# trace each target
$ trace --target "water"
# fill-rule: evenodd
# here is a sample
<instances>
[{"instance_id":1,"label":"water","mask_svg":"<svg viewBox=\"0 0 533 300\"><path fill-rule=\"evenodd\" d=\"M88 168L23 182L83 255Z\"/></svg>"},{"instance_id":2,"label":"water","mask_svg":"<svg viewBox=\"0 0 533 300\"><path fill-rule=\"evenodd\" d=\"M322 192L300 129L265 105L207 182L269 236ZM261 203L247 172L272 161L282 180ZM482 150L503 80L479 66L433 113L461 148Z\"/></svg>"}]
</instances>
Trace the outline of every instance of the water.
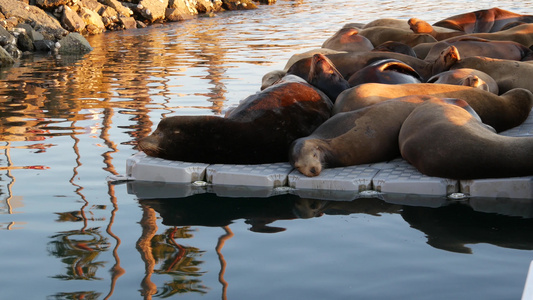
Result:
<instances>
[{"instance_id":1,"label":"water","mask_svg":"<svg viewBox=\"0 0 533 300\"><path fill-rule=\"evenodd\" d=\"M297 299L519 299L533 253L531 203L499 200L472 208L461 203L437 208L389 203L376 199L361 199L351 202L315 201L288 195L265 198L227 198L206 194L176 199L139 199L126 184L112 185L104 181L108 175L125 173L125 160L136 152L133 148L136 140L152 131L163 116L218 114L258 90L263 73L282 68L292 54L315 48L347 22L367 22L382 17L404 18L417 17L432 22L457 13L496 6L521 13L530 13L531 2L502 1L480 4L474 1L414 1L404 3L389 1L279 1L252 11L226 12L213 17L89 37L95 50L82 57L31 57L0 73L0 185L0 299L126 299L178 297L186 299Z\"/></svg>"}]
</instances>

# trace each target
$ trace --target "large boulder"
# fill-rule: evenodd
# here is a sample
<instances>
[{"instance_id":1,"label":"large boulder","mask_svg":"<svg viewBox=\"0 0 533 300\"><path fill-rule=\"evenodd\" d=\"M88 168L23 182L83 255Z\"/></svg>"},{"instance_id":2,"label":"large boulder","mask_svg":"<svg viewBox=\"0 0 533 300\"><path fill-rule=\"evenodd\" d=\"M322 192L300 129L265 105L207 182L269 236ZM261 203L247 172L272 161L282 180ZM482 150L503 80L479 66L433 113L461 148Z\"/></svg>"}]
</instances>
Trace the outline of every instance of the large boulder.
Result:
<instances>
[{"instance_id":1,"label":"large boulder","mask_svg":"<svg viewBox=\"0 0 533 300\"><path fill-rule=\"evenodd\" d=\"M3 67L11 65L15 62L13 58L3 47L0 47L0 67Z\"/></svg>"},{"instance_id":2,"label":"large boulder","mask_svg":"<svg viewBox=\"0 0 533 300\"><path fill-rule=\"evenodd\" d=\"M116 0L102 0L101 2L106 5L110 7L111 7L117 11L119 15L127 17L129 17L133 14L132 10L125 6L123 4Z\"/></svg>"},{"instance_id":3,"label":"large boulder","mask_svg":"<svg viewBox=\"0 0 533 300\"><path fill-rule=\"evenodd\" d=\"M173 22L180 21L193 18L198 12L192 0L170 0L169 5L166 10L166 20Z\"/></svg>"},{"instance_id":4,"label":"large boulder","mask_svg":"<svg viewBox=\"0 0 533 300\"><path fill-rule=\"evenodd\" d=\"M81 34L73 32L69 34L59 41L60 47L58 51L62 54L75 54L80 55L92 51L92 48L88 42Z\"/></svg>"}]
</instances>

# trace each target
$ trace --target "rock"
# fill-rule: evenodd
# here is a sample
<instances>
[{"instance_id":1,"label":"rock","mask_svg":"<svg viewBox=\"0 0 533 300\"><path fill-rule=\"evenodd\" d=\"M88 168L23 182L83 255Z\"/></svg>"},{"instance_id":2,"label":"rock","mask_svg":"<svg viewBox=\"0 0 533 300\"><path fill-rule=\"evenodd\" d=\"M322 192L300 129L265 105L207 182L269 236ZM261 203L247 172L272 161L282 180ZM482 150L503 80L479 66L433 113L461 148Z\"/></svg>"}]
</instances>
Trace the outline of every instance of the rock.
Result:
<instances>
[{"instance_id":1,"label":"rock","mask_svg":"<svg viewBox=\"0 0 533 300\"><path fill-rule=\"evenodd\" d=\"M44 52L48 52L55 48L54 47L55 42L48 40L43 39L41 40L36 40L33 42L35 49L35 51Z\"/></svg>"},{"instance_id":2,"label":"rock","mask_svg":"<svg viewBox=\"0 0 533 300\"><path fill-rule=\"evenodd\" d=\"M60 48L59 49L59 54L83 54L92 51L92 48L88 42L81 34L73 32L69 34L59 41Z\"/></svg>"},{"instance_id":3,"label":"rock","mask_svg":"<svg viewBox=\"0 0 533 300\"><path fill-rule=\"evenodd\" d=\"M198 12L196 8L197 1L193 0L169 0L168 7L169 8L173 8L181 10L182 12L190 14L190 15L194 15L198 14Z\"/></svg>"},{"instance_id":4,"label":"rock","mask_svg":"<svg viewBox=\"0 0 533 300\"><path fill-rule=\"evenodd\" d=\"M22 56L22 52L18 49L16 45L12 44L8 44L2 48L13 58L19 58Z\"/></svg>"},{"instance_id":5,"label":"rock","mask_svg":"<svg viewBox=\"0 0 533 300\"><path fill-rule=\"evenodd\" d=\"M54 38L59 37L67 33L67 31L61 27L59 21L49 15L37 6L28 5L16 0L0 0L0 10L8 19L12 17L16 18L21 23L37 24L33 28L47 37Z\"/></svg>"},{"instance_id":6,"label":"rock","mask_svg":"<svg viewBox=\"0 0 533 300\"><path fill-rule=\"evenodd\" d=\"M276 0L256 0L254 1L261 3L259 4L263 4L270 5L276 3Z\"/></svg>"},{"instance_id":7,"label":"rock","mask_svg":"<svg viewBox=\"0 0 533 300\"><path fill-rule=\"evenodd\" d=\"M118 14L126 17L130 17L133 13L130 9L121 4L119 1L115 0L102 0L101 2L106 5L114 9L118 12Z\"/></svg>"},{"instance_id":8,"label":"rock","mask_svg":"<svg viewBox=\"0 0 533 300\"><path fill-rule=\"evenodd\" d=\"M31 25L25 23L21 24L17 25L17 27L26 29L26 34L31 38L32 42L33 42L37 40L43 40L44 38L44 36L40 33L35 30L34 29Z\"/></svg>"},{"instance_id":9,"label":"rock","mask_svg":"<svg viewBox=\"0 0 533 300\"><path fill-rule=\"evenodd\" d=\"M78 14L87 26L85 28L89 34L96 34L101 33L105 31L105 26L100 15L94 11L89 9L85 7L81 7L79 12L78 13Z\"/></svg>"},{"instance_id":10,"label":"rock","mask_svg":"<svg viewBox=\"0 0 533 300\"><path fill-rule=\"evenodd\" d=\"M0 26L0 46L2 46L2 47L8 44L16 44L16 38L10 33L7 30Z\"/></svg>"},{"instance_id":11,"label":"rock","mask_svg":"<svg viewBox=\"0 0 533 300\"><path fill-rule=\"evenodd\" d=\"M145 23L138 20L136 21L137 25L137 28L143 28L147 27L147 23L146 25Z\"/></svg>"},{"instance_id":12,"label":"rock","mask_svg":"<svg viewBox=\"0 0 533 300\"><path fill-rule=\"evenodd\" d=\"M196 3L196 10L200 13L207 13L221 10L223 4L222 0L211 0L213 1L207 0L197 0Z\"/></svg>"},{"instance_id":13,"label":"rock","mask_svg":"<svg viewBox=\"0 0 533 300\"><path fill-rule=\"evenodd\" d=\"M81 6L98 14L101 14L101 12L104 8L104 5L100 3L96 0L81 0Z\"/></svg>"},{"instance_id":14,"label":"rock","mask_svg":"<svg viewBox=\"0 0 533 300\"><path fill-rule=\"evenodd\" d=\"M126 17L120 16L119 19L120 23L124 26L124 29L130 29L137 28L137 24L136 20L132 17Z\"/></svg>"},{"instance_id":15,"label":"rock","mask_svg":"<svg viewBox=\"0 0 533 300\"><path fill-rule=\"evenodd\" d=\"M184 11L178 8L167 8L166 11L165 19L170 22L176 22L185 20L190 19L194 17L194 15L187 11Z\"/></svg>"},{"instance_id":16,"label":"rock","mask_svg":"<svg viewBox=\"0 0 533 300\"><path fill-rule=\"evenodd\" d=\"M168 0L141 0L138 4L142 6L141 12L142 16L147 20L152 23L158 20L162 20L165 18L166 10L168 4Z\"/></svg>"},{"instance_id":17,"label":"rock","mask_svg":"<svg viewBox=\"0 0 533 300\"><path fill-rule=\"evenodd\" d=\"M250 0L223 0L223 5L221 6L225 9L230 10L240 10L251 9L255 9L258 7Z\"/></svg>"},{"instance_id":18,"label":"rock","mask_svg":"<svg viewBox=\"0 0 533 300\"><path fill-rule=\"evenodd\" d=\"M22 51L34 51L35 49L34 44L33 46L33 41L29 35L25 32L21 33L20 33L17 39L17 44L18 48Z\"/></svg>"},{"instance_id":19,"label":"rock","mask_svg":"<svg viewBox=\"0 0 533 300\"><path fill-rule=\"evenodd\" d=\"M6 67L4 66L12 65L15 61L7 51L2 47L0 47L0 59L1 67Z\"/></svg>"},{"instance_id":20,"label":"rock","mask_svg":"<svg viewBox=\"0 0 533 300\"><path fill-rule=\"evenodd\" d=\"M61 20L62 23L64 28L71 32L80 32L84 29L86 25L83 19L74 11L68 6L64 6L63 13Z\"/></svg>"},{"instance_id":21,"label":"rock","mask_svg":"<svg viewBox=\"0 0 533 300\"><path fill-rule=\"evenodd\" d=\"M66 5L71 0L36 0L36 5L42 8L50 8L62 6L62 5Z\"/></svg>"},{"instance_id":22,"label":"rock","mask_svg":"<svg viewBox=\"0 0 533 300\"><path fill-rule=\"evenodd\" d=\"M118 12L114 9L111 7L107 6L103 6L103 8L99 11L98 12L101 17L105 27L107 28L113 24L118 22Z\"/></svg>"}]
</instances>

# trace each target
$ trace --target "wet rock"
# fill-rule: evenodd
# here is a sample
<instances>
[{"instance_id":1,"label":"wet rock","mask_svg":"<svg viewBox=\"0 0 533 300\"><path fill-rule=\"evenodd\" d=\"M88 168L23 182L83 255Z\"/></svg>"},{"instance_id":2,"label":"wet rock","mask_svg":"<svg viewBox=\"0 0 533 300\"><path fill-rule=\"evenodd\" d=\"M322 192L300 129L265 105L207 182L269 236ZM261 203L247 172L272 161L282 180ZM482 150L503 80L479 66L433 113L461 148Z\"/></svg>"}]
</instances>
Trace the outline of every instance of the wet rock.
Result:
<instances>
[{"instance_id":1,"label":"wet rock","mask_svg":"<svg viewBox=\"0 0 533 300\"><path fill-rule=\"evenodd\" d=\"M49 15L40 8L36 6L26 4L22 2L14 0L0 0L0 10L8 19L13 17L19 21L19 23L24 23L35 24L35 29L46 37L53 39L54 38L62 36L68 32L60 26L61 25L57 19Z\"/></svg>"},{"instance_id":2,"label":"wet rock","mask_svg":"<svg viewBox=\"0 0 533 300\"><path fill-rule=\"evenodd\" d=\"M13 58L19 58L22 56L22 52L18 49L16 45L12 44L8 44L2 48Z\"/></svg>"},{"instance_id":3,"label":"wet rock","mask_svg":"<svg viewBox=\"0 0 533 300\"><path fill-rule=\"evenodd\" d=\"M55 42L48 40L42 39L44 40L36 40L33 42L35 49L35 51L42 52L49 52L53 50L54 48Z\"/></svg>"},{"instance_id":4,"label":"wet rock","mask_svg":"<svg viewBox=\"0 0 533 300\"><path fill-rule=\"evenodd\" d=\"M34 44L33 46L33 41L29 35L27 33L25 29L24 32L21 32L18 37L17 40L17 47L22 51L34 51L35 49Z\"/></svg>"},{"instance_id":5,"label":"wet rock","mask_svg":"<svg viewBox=\"0 0 533 300\"><path fill-rule=\"evenodd\" d=\"M64 54L83 54L92 51L92 48L88 42L81 34L73 32L69 34L59 41L59 53Z\"/></svg>"},{"instance_id":6,"label":"wet rock","mask_svg":"<svg viewBox=\"0 0 533 300\"><path fill-rule=\"evenodd\" d=\"M89 9L85 7L81 7L79 12L78 13L78 14L83 20L86 25L85 29L86 29L87 33L92 34L96 34L101 33L105 31L105 26L100 15L94 11Z\"/></svg>"},{"instance_id":7,"label":"wet rock","mask_svg":"<svg viewBox=\"0 0 533 300\"><path fill-rule=\"evenodd\" d=\"M160 20L165 19L166 9L168 5L168 0L141 0L138 4L142 6L141 12L142 16L151 23Z\"/></svg>"},{"instance_id":8,"label":"wet rock","mask_svg":"<svg viewBox=\"0 0 533 300\"><path fill-rule=\"evenodd\" d=\"M276 0L256 0L254 1L261 3L259 4L263 4L270 5L276 3Z\"/></svg>"},{"instance_id":9,"label":"wet rock","mask_svg":"<svg viewBox=\"0 0 533 300\"><path fill-rule=\"evenodd\" d=\"M40 33L35 30L34 29L30 24L22 23L24 24L21 24L17 25L17 27L26 29L25 30L27 35L31 38L32 42L36 41L37 40L43 40L44 38L44 36Z\"/></svg>"},{"instance_id":10,"label":"wet rock","mask_svg":"<svg viewBox=\"0 0 533 300\"><path fill-rule=\"evenodd\" d=\"M0 47L0 66L3 67L10 65L12 65L15 61L11 55L2 47Z\"/></svg>"},{"instance_id":11,"label":"wet rock","mask_svg":"<svg viewBox=\"0 0 533 300\"><path fill-rule=\"evenodd\" d=\"M120 3L119 1L115 0L102 0L101 2L106 5L114 9L118 12L118 14L126 17L130 17L133 13L130 9Z\"/></svg>"},{"instance_id":12,"label":"wet rock","mask_svg":"<svg viewBox=\"0 0 533 300\"><path fill-rule=\"evenodd\" d=\"M16 44L16 38L9 32L4 28L0 26L0 46L2 46L2 47L9 44Z\"/></svg>"},{"instance_id":13,"label":"wet rock","mask_svg":"<svg viewBox=\"0 0 533 300\"><path fill-rule=\"evenodd\" d=\"M242 10L251 9L255 9L258 7L250 0L223 0L223 5L221 6L225 9L230 10Z\"/></svg>"},{"instance_id":14,"label":"wet rock","mask_svg":"<svg viewBox=\"0 0 533 300\"><path fill-rule=\"evenodd\" d=\"M74 11L68 6L64 6L62 18L61 16L61 24L62 22L64 28L71 32L80 32L84 29L86 25L83 19Z\"/></svg>"}]
</instances>

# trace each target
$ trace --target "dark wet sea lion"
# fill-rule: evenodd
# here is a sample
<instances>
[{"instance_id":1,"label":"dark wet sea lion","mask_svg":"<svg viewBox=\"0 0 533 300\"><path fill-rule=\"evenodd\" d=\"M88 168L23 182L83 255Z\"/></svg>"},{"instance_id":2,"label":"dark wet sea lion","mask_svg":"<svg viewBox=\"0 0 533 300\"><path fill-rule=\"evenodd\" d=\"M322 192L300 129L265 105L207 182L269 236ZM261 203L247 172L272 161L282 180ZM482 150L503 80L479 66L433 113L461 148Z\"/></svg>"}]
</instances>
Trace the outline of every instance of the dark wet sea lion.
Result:
<instances>
[{"instance_id":1,"label":"dark wet sea lion","mask_svg":"<svg viewBox=\"0 0 533 300\"><path fill-rule=\"evenodd\" d=\"M333 114L354 110L394 98L412 95L425 95L443 98L457 98L465 100L479 115L484 122L492 127L499 132L516 126L522 123L527 117L533 106L533 95L529 90L518 88L511 90L500 96L494 94L480 89L464 86L444 84L421 83L419 84L401 84L393 85L374 83L367 83L349 89L340 94L334 106Z\"/></svg>"},{"instance_id":2,"label":"dark wet sea lion","mask_svg":"<svg viewBox=\"0 0 533 300\"><path fill-rule=\"evenodd\" d=\"M290 149L289 161L293 167L297 169L303 174L310 177L319 175L323 169L361 164L372 163L394 159L400 155L398 144L398 136L402 123L417 105L431 97L425 96L408 96L379 103L362 109L336 114L316 129L311 135L297 139L291 144Z\"/></svg>"},{"instance_id":3,"label":"dark wet sea lion","mask_svg":"<svg viewBox=\"0 0 533 300\"><path fill-rule=\"evenodd\" d=\"M502 29L506 24L518 21L528 23L533 23L533 16L529 15L523 15L515 13L495 7L490 9L479 10L462 14L455 15L437 22L432 25L462 31L466 33L473 33L496 32Z\"/></svg>"},{"instance_id":4,"label":"dark wet sea lion","mask_svg":"<svg viewBox=\"0 0 533 300\"><path fill-rule=\"evenodd\" d=\"M348 80L349 85L352 87L360 84L373 82L378 83L394 84L411 83L420 83L422 79L418 73L410 66L396 59L385 59L374 62L353 74Z\"/></svg>"},{"instance_id":5,"label":"dark wet sea lion","mask_svg":"<svg viewBox=\"0 0 533 300\"><path fill-rule=\"evenodd\" d=\"M377 51L398 53L408 55L414 57L418 57L413 49L413 48L403 43L399 42L392 41L388 41L386 42L381 44L375 47L371 51L375 52Z\"/></svg>"},{"instance_id":6,"label":"dark wet sea lion","mask_svg":"<svg viewBox=\"0 0 533 300\"><path fill-rule=\"evenodd\" d=\"M339 51L356 52L363 52L372 50L374 47L370 41L365 37L358 34L359 30L355 28L351 27L344 27L337 31L334 35L329 38L322 44L322 48L325 48Z\"/></svg>"},{"instance_id":7,"label":"dark wet sea lion","mask_svg":"<svg viewBox=\"0 0 533 300\"><path fill-rule=\"evenodd\" d=\"M242 101L237 108L232 110L223 118L215 116L177 116L165 118L160 122L157 128L151 135L140 140L138 144L139 149L151 156L172 160L211 163L244 164L255 164L288 161L288 148L291 142L300 137L308 135L323 122L329 118L332 104L327 96L300 78L288 75L283 81L249 97Z\"/></svg>"},{"instance_id":8,"label":"dark wet sea lion","mask_svg":"<svg viewBox=\"0 0 533 300\"><path fill-rule=\"evenodd\" d=\"M321 54L315 54L312 58L309 73L306 79L307 82L319 89L327 95L333 103L339 94L350 87L348 82L339 72L331 61L325 56Z\"/></svg>"},{"instance_id":9,"label":"dark wet sea lion","mask_svg":"<svg viewBox=\"0 0 533 300\"><path fill-rule=\"evenodd\" d=\"M459 179L500 178L533 175L533 137L509 137L498 135L487 128L463 109L439 99L432 99L416 107L403 123L399 135L399 145L402 156L425 175L448 178Z\"/></svg>"},{"instance_id":10,"label":"dark wet sea lion","mask_svg":"<svg viewBox=\"0 0 533 300\"><path fill-rule=\"evenodd\" d=\"M469 68L458 68L460 69L449 70L435 75L428 79L427 83L448 84L469 86L479 88L488 91L497 95L499 94L498 84L493 78L484 72L477 70Z\"/></svg>"},{"instance_id":11,"label":"dark wet sea lion","mask_svg":"<svg viewBox=\"0 0 533 300\"><path fill-rule=\"evenodd\" d=\"M348 78L356 72L373 62L378 60L390 58L399 60L411 66L422 77L423 81L428 79L435 74L448 70L450 66L460 59L459 53L455 47L451 46L441 53L438 59L433 62L428 62L411 56L398 53L388 52L370 52L358 53L354 52L350 53L342 53L326 55L344 78ZM296 75L305 78L308 76L311 63L311 58L305 58L296 62L288 69L287 73Z\"/></svg>"}]
</instances>

